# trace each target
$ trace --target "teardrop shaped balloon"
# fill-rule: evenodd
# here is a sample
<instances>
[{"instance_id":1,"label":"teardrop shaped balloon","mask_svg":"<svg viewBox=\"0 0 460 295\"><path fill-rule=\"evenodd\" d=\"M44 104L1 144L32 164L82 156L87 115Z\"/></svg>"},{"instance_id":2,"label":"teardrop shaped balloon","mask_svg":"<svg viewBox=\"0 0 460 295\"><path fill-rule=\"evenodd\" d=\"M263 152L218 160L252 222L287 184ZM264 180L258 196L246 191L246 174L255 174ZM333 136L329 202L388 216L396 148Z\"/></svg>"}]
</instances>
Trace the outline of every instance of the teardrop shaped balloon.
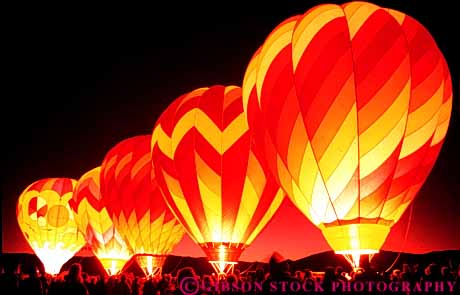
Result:
<instances>
[{"instance_id":1,"label":"teardrop shaped balloon","mask_svg":"<svg viewBox=\"0 0 460 295\"><path fill-rule=\"evenodd\" d=\"M231 272L244 249L249 246L272 218L284 198L284 194L266 168L263 161L262 150L253 144L252 134L249 130L243 107L240 87L232 86L215 86L208 88L200 88L178 98L164 111L157 123L152 136L152 156L159 185L170 208L187 230L189 234L207 255L217 273Z\"/></svg>"},{"instance_id":2,"label":"teardrop shaped balloon","mask_svg":"<svg viewBox=\"0 0 460 295\"><path fill-rule=\"evenodd\" d=\"M434 165L448 128L452 104L451 78L445 59L427 30L412 18L402 13L364 2L352 2L341 5L319 5L300 15L289 18L273 30L249 63L243 83L243 94L250 127L257 133L256 140L265 147L268 164L278 181L294 203L322 232L330 245L336 252L349 255L354 265L358 264L360 254L378 252L390 231L414 198Z\"/></svg>"},{"instance_id":3,"label":"teardrop shaped balloon","mask_svg":"<svg viewBox=\"0 0 460 295\"><path fill-rule=\"evenodd\" d=\"M106 155L102 164L100 176L102 198L117 230L126 242L131 251L135 254L140 265L149 275L160 271L166 257L181 240L185 232L183 228L170 211L166 205L156 182L151 160L150 149L151 136L145 135L126 139L114 146Z\"/></svg>"},{"instance_id":4,"label":"teardrop shaped balloon","mask_svg":"<svg viewBox=\"0 0 460 295\"><path fill-rule=\"evenodd\" d=\"M83 235L78 230L73 213L69 205L69 200L72 198L73 190L76 184L76 180L65 178L50 178L37 181L28 186L20 196L18 200L16 213L19 226L26 239L33 250L44 266L46 274L58 274L63 264L71 258L84 246L86 242Z\"/></svg>"},{"instance_id":5,"label":"teardrop shaped balloon","mask_svg":"<svg viewBox=\"0 0 460 295\"><path fill-rule=\"evenodd\" d=\"M132 256L121 236L115 228L106 208L103 203L100 191L100 174L101 168L97 167L87 172L79 179L74 191L70 204L75 216L75 219L79 229L85 236L85 238L95 255L101 263L109 275L114 275L118 273Z\"/></svg>"}]
</instances>

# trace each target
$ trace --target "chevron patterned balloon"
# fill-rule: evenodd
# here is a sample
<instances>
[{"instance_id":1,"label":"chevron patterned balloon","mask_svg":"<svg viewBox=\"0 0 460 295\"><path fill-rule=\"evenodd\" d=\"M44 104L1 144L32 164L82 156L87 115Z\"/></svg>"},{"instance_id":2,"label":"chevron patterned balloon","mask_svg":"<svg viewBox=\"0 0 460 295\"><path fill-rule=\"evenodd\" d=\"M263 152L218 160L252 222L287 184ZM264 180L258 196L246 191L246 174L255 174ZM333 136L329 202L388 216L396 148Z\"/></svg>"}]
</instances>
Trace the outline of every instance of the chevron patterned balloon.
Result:
<instances>
[{"instance_id":1,"label":"chevron patterned balloon","mask_svg":"<svg viewBox=\"0 0 460 295\"><path fill-rule=\"evenodd\" d=\"M155 179L151 158L150 149L151 136L145 135L126 139L119 143L107 153L102 164L100 175L101 191L103 202L117 230L126 242L129 248L136 256L140 265L149 275L160 271L165 258L181 240L185 232L183 228L167 208Z\"/></svg>"},{"instance_id":2,"label":"chevron patterned balloon","mask_svg":"<svg viewBox=\"0 0 460 295\"><path fill-rule=\"evenodd\" d=\"M73 190L76 184L76 180L65 178L47 178L35 182L28 186L19 197L16 210L18 223L26 239L33 250L44 266L46 273L54 275L59 273L63 264L71 258L84 246L86 242L83 235L78 230L74 216L68 202L72 198Z\"/></svg>"},{"instance_id":3,"label":"chevron patterned balloon","mask_svg":"<svg viewBox=\"0 0 460 295\"><path fill-rule=\"evenodd\" d=\"M84 174L79 180L75 188L72 198L69 203L74 213L78 227L85 236L85 238L95 255L101 263L106 271L111 275L117 274L131 257L126 244L116 229L102 201L100 190L100 174L101 168L97 167Z\"/></svg>"},{"instance_id":4,"label":"chevron patterned balloon","mask_svg":"<svg viewBox=\"0 0 460 295\"><path fill-rule=\"evenodd\" d=\"M321 229L330 246L338 253L351 255L355 266L359 260L359 254L378 252L385 240L392 225L396 223L416 195L434 165L448 128L452 104L451 80L446 61L427 30L412 18L400 12L364 2L352 2L341 5L319 5L300 15L287 19L273 30L249 63L243 83L243 98L250 126L256 134L256 141L264 146L269 167L289 197L305 216Z\"/></svg>"},{"instance_id":5,"label":"chevron patterned balloon","mask_svg":"<svg viewBox=\"0 0 460 295\"><path fill-rule=\"evenodd\" d=\"M271 219L285 196L264 165L261 150L253 144L242 103L241 88L234 86L212 86L214 87L197 89L178 98L166 109L159 119L153 132L152 141L152 153L157 179L166 201L177 218L184 226L189 234L208 256L216 271L220 273L229 272L245 248L252 242Z\"/></svg>"}]
</instances>

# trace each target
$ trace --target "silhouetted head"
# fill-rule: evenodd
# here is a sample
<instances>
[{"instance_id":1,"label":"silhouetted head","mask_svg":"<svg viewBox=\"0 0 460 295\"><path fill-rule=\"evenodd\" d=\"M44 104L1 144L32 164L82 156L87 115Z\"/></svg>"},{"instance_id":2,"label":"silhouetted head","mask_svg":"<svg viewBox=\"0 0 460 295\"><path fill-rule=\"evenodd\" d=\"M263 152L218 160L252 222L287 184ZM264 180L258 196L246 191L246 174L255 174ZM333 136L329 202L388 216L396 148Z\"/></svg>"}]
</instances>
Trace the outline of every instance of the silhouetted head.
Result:
<instances>
[{"instance_id":1,"label":"silhouetted head","mask_svg":"<svg viewBox=\"0 0 460 295\"><path fill-rule=\"evenodd\" d=\"M71 265L68 272L67 277L69 280L80 281L82 280L82 271L81 264L77 263L75 263Z\"/></svg>"},{"instance_id":2,"label":"silhouetted head","mask_svg":"<svg viewBox=\"0 0 460 295\"><path fill-rule=\"evenodd\" d=\"M445 266L441 268L441 273L443 277L449 276L450 275L450 271L448 267L446 266Z\"/></svg>"},{"instance_id":3,"label":"silhouetted head","mask_svg":"<svg viewBox=\"0 0 460 295\"><path fill-rule=\"evenodd\" d=\"M22 273L27 274L30 276L36 276L36 273L37 271L35 266L31 264L23 264L21 267L21 269Z\"/></svg>"},{"instance_id":4,"label":"silhouetted head","mask_svg":"<svg viewBox=\"0 0 460 295\"><path fill-rule=\"evenodd\" d=\"M120 277L120 281L122 282L126 282L127 278L128 277L124 274L123 273Z\"/></svg>"},{"instance_id":5,"label":"silhouetted head","mask_svg":"<svg viewBox=\"0 0 460 295\"><path fill-rule=\"evenodd\" d=\"M190 277L195 277L196 275L194 269L190 267L184 267L179 270L177 274L177 279L179 283L185 278Z\"/></svg>"},{"instance_id":6,"label":"silhouetted head","mask_svg":"<svg viewBox=\"0 0 460 295\"><path fill-rule=\"evenodd\" d=\"M411 271L409 264L405 263L403 264L403 268L402 268L404 273L407 273Z\"/></svg>"},{"instance_id":7,"label":"silhouetted head","mask_svg":"<svg viewBox=\"0 0 460 295\"><path fill-rule=\"evenodd\" d=\"M204 275L203 278L203 284L204 282L205 286L212 285L214 281L212 277L213 276L208 275Z\"/></svg>"},{"instance_id":8,"label":"silhouetted head","mask_svg":"<svg viewBox=\"0 0 460 295\"><path fill-rule=\"evenodd\" d=\"M431 277L432 276L434 276L439 277L441 274L440 266L438 264L432 263L428 266Z\"/></svg>"},{"instance_id":9,"label":"silhouetted head","mask_svg":"<svg viewBox=\"0 0 460 295\"><path fill-rule=\"evenodd\" d=\"M299 279L303 279L303 272L301 271L296 271L295 273L295 277Z\"/></svg>"},{"instance_id":10,"label":"silhouetted head","mask_svg":"<svg viewBox=\"0 0 460 295\"><path fill-rule=\"evenodd\" d=\"M305 269L304 272L305 275L303 276L307 279L312 279L312 271L309 269Z\"/></svg>"},{"instance_id":11,"label":"silhouetted head","mask_svg":"<svg viewBox=\"0 0 460 295\"><path fill-rule=\"evenodd\" d=\"M335 268L330 266L329 266L327 267L326 267L324 275L324 280L335 280L336 277L335 272Z\"/></svg>"},{"instance_id":12,"label":"silhouetted head","mask_svg":"<svg viewBox=\"0 0 460 295\"><path fill-rule=\"evenodd\" d=\"M237 276L234 274L228 274L226 279L229 284L233 284L233 283L237 282Z\"/></svg>"}]
</instances>

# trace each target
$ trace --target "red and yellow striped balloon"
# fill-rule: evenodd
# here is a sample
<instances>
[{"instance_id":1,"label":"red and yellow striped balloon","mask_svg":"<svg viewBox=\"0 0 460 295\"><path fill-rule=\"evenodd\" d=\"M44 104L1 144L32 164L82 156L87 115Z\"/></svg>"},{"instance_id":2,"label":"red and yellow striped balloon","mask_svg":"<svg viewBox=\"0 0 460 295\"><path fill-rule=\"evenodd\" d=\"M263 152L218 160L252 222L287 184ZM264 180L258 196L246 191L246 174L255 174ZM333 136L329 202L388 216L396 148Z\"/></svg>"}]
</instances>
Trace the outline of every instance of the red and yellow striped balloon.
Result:
<instances>
[{"instance_id":1,"label":"red and yellow striped balloon","mask_svg":"<svg viewBox=\"0 0 460 295\"><path fill-rule=\"evenodd\" d=\"M112 218L115 227L126 242L132 253L137 254L138 261L148 274L161 270L165 257L182 238L185 231L168 209L164 201L155 179L151 158L150 147L151 135L133 137L120 142L107 153L101 167L100 178L102 198L109 214Z\"/></svg>"},{"instance_id":2,"label":"red and yellow striped balloon","mask_svg":"<svg viewBox=\"0 0 460 295\"><path fill-rule=\"evenodd\" d=\"M63 264L75 255L86 243L83 235L78 230L73 213L69 205L69 201L72 197L73 191L76 184L76 180L65 178L47 178L35 182L27 187L20 196L18 200L16 213L19 226L29 244L44 266L46 273L53 274L58 274Z\"/></svg>"},{"instance_id":3,"label":"red and yellow striped balloon","mask_svg":"<svg viewBox=\"0 0 460 295\"><path fill-rule=\"evenodd\" d=\"M201 88L181 96L173 102L161 116L157 123L152 136L152 154L158 182L169 206L194 240L201 246L218 273L229 271L238 259L243 249L251 243L270 220L284 198L284 194L268 172L262 161L261 151L252 143L252 135L249 131L242 103L241 88L234 86L215 86L208 88Z\"/></svg>"},{"instance_id":4,"label":"red and yellow striped balloon","mask_svg":"<svg viewBox=\"0 0 460 295\"><path fill-rule=\"evenodd\" d=\"M442 145L448 127L452 101L451 79L447 65L435 42L425 28L412 18L402 13L363 2L351 2L341 5L318 5L302 15L291 17L279 25L268 37L252 59L246 71L243 86L243 96L250 126L256 130L258 142L266 146L267 161L276 178L294 203L323 233L329 244L337 253L350 254L359 260L359 253L377 253L393 225L412 201L432 168Z\"/></svg>"},{"instance_id":5,"label":"red and yellow striped balloon","mask_svg":"<svg viewBox=\"0 0 460 295\"><path fill-rule=\"evenodd\" d=\"M116 229L102 201L100 190L100 174L101 168L97 167L84 174L79 180L75 188L70 204L75 216L78 227L85 236L85 238L95 255L109 274L113 275L119 272L131 257L126 244Z\"/></svg>"}]
</instances>

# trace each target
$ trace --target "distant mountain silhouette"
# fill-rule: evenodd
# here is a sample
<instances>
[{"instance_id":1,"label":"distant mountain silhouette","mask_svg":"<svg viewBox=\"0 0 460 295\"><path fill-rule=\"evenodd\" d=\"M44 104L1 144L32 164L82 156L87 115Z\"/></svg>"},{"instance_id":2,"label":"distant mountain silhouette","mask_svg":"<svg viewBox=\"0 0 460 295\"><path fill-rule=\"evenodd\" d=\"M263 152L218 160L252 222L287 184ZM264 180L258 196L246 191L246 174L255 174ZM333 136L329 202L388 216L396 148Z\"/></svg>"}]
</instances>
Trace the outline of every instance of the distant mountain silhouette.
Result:
<instances>
[{"instance_id":1,"label":"distant mountain silhouette","mask_svg":"<svg viewBox=\"0 0 460 295\"><path fill-rule=\"evenodd\" d=\"M412 264L418 264L422 266L426 266L432 263L449 266L457 266L460 262L460 250L447 250L445 251L438 251L421 254L401 253L393 268L397 268L401 269L404 263ZM345 270L350 271L351 269L350 265L342 255L336 255L332 250L309 256L295 261L290 261L291 268L296 270L308 268L313 271L322 271L327 266L343 266ZM377 254L375 254L371 261L371 265L375 267L375 269L382 271L388 269L398 256L398 252L386 251L381 251ZM361 258L366 259L367 255Z\"/></svg>"},{"instance_id":2,"label":"distant mountain silhouette","mask_svg":"<svg viewBox=\"0 0 460 295\"><path fill-rule=\"evenodd\" d=\"M454 267L460 263L460 250L449 250L445 251L439 251L422 254L401 253L393 268L397 268L401 269L403 263L418 264L424 267L432 263ZM291 267L291 271L306 269L314 271L323 271L326 266L343 266L345 270L350 271L351 269L348 263L341 255L337 255L332 251L327 251L296 260L287 260ZM205 257L198 257L200 258L176 256L171 255L167 257L162 272L176 274L177 270L189 266L194 268L197 274L201 275L206 274L211 274L213 269ZM40 271L44 271L42 264L36 256L32 254L18 253L5 253L0 256L0 264L3 268L4 265L16 266L17 265L36 266ZM84 271L91 275L104 274L103 268L95 256L75 256L62 266L61 272L67 270L70 265L77 262L81 264ZM398 256L398 252L382 251L373 257L371 264L378 270L383 271L390 267ZM260 267L268 271L268 262L250 262L240 261L236 267L241 272L252 271ZM143 275L142 270L133 260L127 263L124 271L132 273L139 276Z\"/></svg>"}]
</instances>

